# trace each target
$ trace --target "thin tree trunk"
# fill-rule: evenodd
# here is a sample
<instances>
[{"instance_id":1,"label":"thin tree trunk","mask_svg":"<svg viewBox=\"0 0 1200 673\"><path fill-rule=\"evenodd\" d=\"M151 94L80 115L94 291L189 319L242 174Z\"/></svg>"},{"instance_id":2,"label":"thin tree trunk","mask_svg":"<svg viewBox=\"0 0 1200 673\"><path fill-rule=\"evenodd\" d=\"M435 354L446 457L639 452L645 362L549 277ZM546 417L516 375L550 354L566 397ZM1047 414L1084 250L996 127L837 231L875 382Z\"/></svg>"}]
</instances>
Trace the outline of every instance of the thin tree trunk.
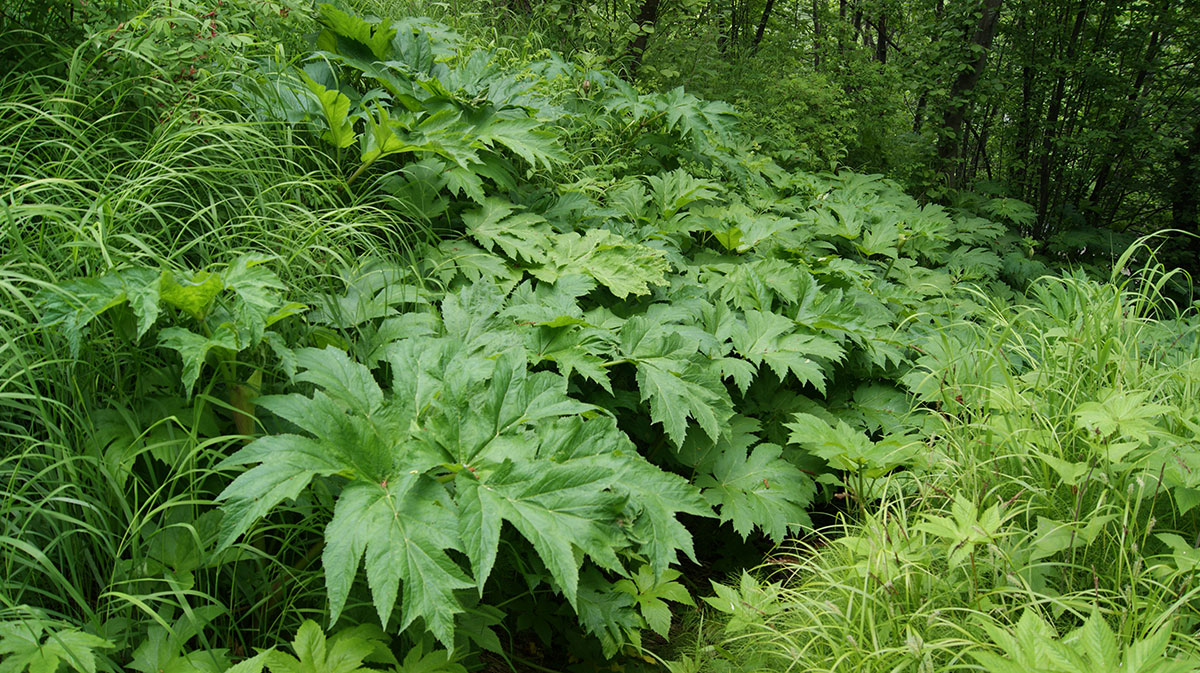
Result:
<instances>
[{"instance_id":1,"label":"thin tree trunk","mask_svg":"<svg viewBox=\"0 0 1200 673\"><path fill-rule=\"evenodd\" d=\"M1120 143L1122 135L1132 124L1137 115L1137 102L1144 93L1149 83L1150 70L1157 59L1161 44L1161 30L1163 16L1168 9L1169 0L1165 0L1157 18L1155 29L1151 32L1145 55L1136 72L1133 87L1128 97L1128 103L1116 130L1116 142ZM1093 208L1088 222L1094 226L1100 224L1100 201L1108 186L1115 167L1121 163L1127 150L1127 144L1123 144L1115 150L1106 152L1100 166L1089 201ZM1111 208L1111 214L1106 220L1114 216L1118 206Z\"/></svg>"},{"instance_id":2,"label":"thin tree trunk","mask_svg":"<svg viewBox=\"0 0 1200 673\"><path fill-rule=\"evenodd\" d=\"M845 49L844 39L845 25L848 7L848 0L839 0L839 20L836 33L837 37L839 57L844 55Z\"/></svg>"},{"instance_id":3,"label":"thin tree trunk","mask_svg":"<svg viewBox=\"0 0 1200 673\"><path fill-rule=\"evenodd\" d=\"M976 144L971 162L971 181L975 180L979 173L980 162L984 164L989 180L992 176L987 153L987 145L993 120L998 111L998 105L992 104L985 113L980 127L975 130Z\"/></svg>"},{"instance_id":4,"label":"thin tree trunk","mask_svg":"<svg viewBox=\"0 0 1200 673\"><path fill-rule=\"evenodd\" d=\"M726 31L724 26L725 18L719 6L714 12L716 17L717 29L717 45L719 53L724 54L728 48Z\"/></svg>"},{"instance_id":5,"label":"thin tree trunk","mask_svg":"<svg viewBox=\"0 0 1200 673\"><path fill-rule=\"evenodd\" d=\"M820 55L821 49L821 26L819 17L820 13L820 0L812 0L813 49L813 64L814 70L819 70L821 61Z\"/></svg>"},{"instance_id":6,"label":"thin tree trunk","mask_svg":"<svg viewBox=\"0 0 1200 673\"><path fill-rule=\"evenodd\" d=\"M767 0L757 28L753 43L756 50L763 37L775 0Z\"/></svg>"},{"instance_id":7,"label":"thin tree trunk","mask_svg":"<svg viewBox=\"0 0 1200 673\"><path fill-rule=\"evenodd\" d=\"M647 47L649 34L643 31L627 45L625 52L628 58L623 74L628 79L634 79L641 64L642 58ZM649 26L653 27L657 23L660 0L644 0L638 15L635 21L638 26L644 27Z\"/></svg>"},{"instance_id":8,"label":"thin tree trunk","mask_svg":"<svg viewBox=\"0 0 1200 673\"><path fill-rule=\"evenodd\" d=\"M738 4L738 0L731 0L730 7L730 21L728 43L736 50L738 46L738 41L740 37L740 16Z\"/></svg>"},{"instance_id":9,"label":"thin tree trunk","mask_svg":"<svg viewBox=\"0 0 1200 673\"><path fill-rule=\"evenodd\" d=\"M996 31L1002 0L984 0L981 14L971 41L972 45L979 47L977 56L967 67L962 69L952 86L950 94L950 103L947 108L942 123L942 136L938 148L939 157L951 187L957 186L957 160L962 144L962 131L967 109L966 96L974 89L980 78L986 64L987 53L991 47Z\"/></svg>"},{"instance_id":10,"label":"thin tree trunk","mask_svg":"<svg viewBox=\"0 0 1200 673\"><path fill-rule=\"evenodd\" d=\"M920 92L914 115L913 132L915 134L920 133L924 120L924 116L927 105L929 91L928 86ZM944 0L937 0L935 7L935 17L940 22L944 16ZM939 35L935 32L930 38L931 42L937 43Z\"/></svg>"},{"instance_id":11,"label":"thin tree trunk","mask_svg":"<svg viewBox=\"0 0 1200 673\"><path fill-rule=\"evenodd\" d=\"M1046 126L1046 134L1040 159L1039 174L1037 220L1044 228L1051 198L1050 189L1050 178L1054 162L1054 146L1061 138L1058 128L1059 117L1061 113L1066 81L1066 71L1061 71L1058 75L1049 105ZM1073 63L1077 45L1087 14L1088 0L1083 0L1077 12L1066 50L1066 63Z\"/></svg>"},{"instance_id":12,"label":"thin tree trunk","mask_svg":"<svg viewBox=\"0 0 1200 673\"><path fill-rule=\"evenodd\" d=\"M1016 170L1018 190L1017 194L1023 198L1028 198L1029 163L1032 144L1033 131L1032 112L1032 94L1035 75L1035 70L1031 66L1027 65L1022 68L1022 100L1017 122L1017 153Z\"/></svg>"},{"instance_id":13,"label":"thin tree trunk","mask_svg":"<svg viewBox=\"0 0 1200 673\"><path fill-rule=\"evenodd\" d=\"M888 43L887 24L887 19L886 14L881 14L878 19L877 32L876 59L882 64L886 64L887 60L887 47Z\"/></svg>"}]
</instances>

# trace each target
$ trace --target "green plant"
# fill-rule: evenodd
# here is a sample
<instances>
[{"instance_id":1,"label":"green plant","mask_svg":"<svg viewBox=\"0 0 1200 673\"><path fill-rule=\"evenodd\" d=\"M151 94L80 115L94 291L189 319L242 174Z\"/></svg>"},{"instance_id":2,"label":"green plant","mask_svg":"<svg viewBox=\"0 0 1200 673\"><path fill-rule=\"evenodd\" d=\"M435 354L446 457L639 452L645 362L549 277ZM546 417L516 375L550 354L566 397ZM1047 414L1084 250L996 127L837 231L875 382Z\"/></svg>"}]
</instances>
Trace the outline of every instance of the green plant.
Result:
<instances>
[{"instance_id":1,"label":"green plant","mask_svg":"<svg viewBox=\"0 0 1200 673\"><path fill-rule=\"evenodd\" d=\"M278 322L305 311L303 304L283 301L279 292L285 288L276 275L263 266L272 258L256 255L243 255L219 272L201 271L185 274L134 267L96 278L80 279L56 287L41 295L42 323L47 328L62 328L73 357L79 358L82 340L88 333L90 324L111 310L120 308L112 324L130 341L138 341L155 326L163 306L174 309L178 324L157 330L159 345L177 352L182 360L181 377L185 396L190 398L203 369L210 361L223 383L236 430L243 434L253 434L255 410L252 400L263 383L263 366L253 361L255 351L269 349L281 362L284 372L294 370L294 358L284 338L273 329ZM238 368L248 364L253 371L243 375Z\"/></svg>"},{"instance_id":2,"label":"green plant","mask_svg":"<svg viewBox=\"0 0 1200 673\"><path fill-rule=\"evenodd\" d=\"M998 673L1015 673L1019 671L1070 673L1095 670L1140 672L1193 671L1200 665L1200 658L1193 652L1167 659L1172 633L1170 625L1164 625L1142 638L1125 643L1121 641L1102 615L1094 612L1081 626L1059 639L1056 630L1032 610L1026 609L1012 631L992 622L983 624L992 641L1002 654L982 650L972 651L972 656L989 670Z\"/></svg>"},{"instance_id":3,"label":"green plant","mask_svg":"<svg viewBox=\"0 0 1200 673\"><path fill-rule=\"evenodd\" d=\"M505 148L535 167L548 167L564 159L550 132L536 129L540 122L523 108L524 97L511 87L490 89L487 84L498 76L486 52L477 52L448 68L458 37L441 25L414 20L391 23L361 19L325 3L319 9L323 29L317 41L321 60L295 72L266 70L258 85L248 90L263 115L288 119L309 119L322 125L321 138L339 151L359 143L358 157L346 178L347 188L378 161L409 154L428 159L435 183L429 187L434 193L444 188L483 203L483 178L489 178L500 186L512 186L517 169L498 149ZM413 183L401 176L386 183L385 188L399 195ZM342 79L361 86L358 90L342 89ZM425 218L438 214L434 211L424 213Z\"/></svg>"},{"instance_id":4,"label":"green plant","mask_svg":"<svg viewBox=\"0 0 1200 673\"><path fill-rule=\"evenodd\" d=\"M964 559L969 559L971 568L972 585L977 588L979 583L976 565L976 548L994 549L996 541L1004 534L1001 530L1004 520L1000 504L993 505L981 512L975 504L961 496L956 495L951 507L950 516L927 516L916 528L943 540L947 546L947 563L950 569L958 567Z\"/></svg>"},{"instance_id":5,"label":"green plant","mask_svg":"<svg viewBox=\"0 0 1200 673\"><path fill-rule=\"evenodd\" d=\"M80 673L93 673L97 670L96 650L110 649L115 645L106 639L72 628L55 628L54 624L39 619L30 619L19 622L0 623L0 656L4 657L0 665L0 671L7 673L55 673L63 664Z\"/></svg>"},{"instance_id":6,"label":"green plant","mask_svg":"<svg viewBox=\"0 0 1200 673\"><path fill-rule=\"evenodd\" d=\"M334 621L341 612L362 556L381 623L387 625L402 584L400 629L419 617L445 645L454 646L453 617L466 609L453 592L474 586L482 593L497 558L503 522L508 522L526 539L566 598L576 604L580 581L577 549L603 568L622 570L615 550L638 550L661 569L689 539L656 537L637 543L622 529L675 531L674 511L703 512L698 495L682 481L647 464L622 439L611 420L599 417L581 421L578 415L591 409L565 396L565 380L552 374L526 375L522 354L510 352L493 363L469 347L455 347L456 340L423 338L396 342L387 356L395 380L386 396L366 369L335 350L299 350L299 380L319 385L314 397L259 398L257 402L315 436L282 435L259 439L225 462L227 466L262 462L233 482L220 497L228 502L222 545L227 545L285 498L295 498L314 477L340 474L348 478L327 528L323 556ZM461 549L470 561L473 578L468 577L443 550ZM623 509L642 513L625 523ZM661 494L670 492L677 498L671 505ZM489 399L481 408L471 401Z\"/></svg>"},{"instance_id":7,"label":"green plant","mask_svg":"<svg viewBox=\"0 0 1200 673\"><path fill-rule=\"evenodd\" d=\"M191 112L193 120L197 117L195 81L206 76L218 75L264 53L271 53L278 43L296 47L295 31L304 29L311 11L310 3L294 0L270 0L258 2L243 0L156 0L132 4L104 0L77 3L77 22L82 24L87 50L82 56L99 66L91 73L119 79L130 76L145 77L147 89L135 93L144 104L157 106L163 120L176 113Z\"/></svg>"},{"instance_id":8,"label":"green plant","mask_svg":"<svg viewBox=\"0 0 1200 673\"><path fill-rule=\"evenodd\" d=\"M1144 632L1171 609L1186 620L1194 594L1185 534L1199 490L1187 468L1194 424L1193 320L1155 299L1165 284L1151 273L1118 290L1077 276L1025 285L1042 260L1011 226L1028 227L1031 210L1009 200L964 197L948 207L920 203L883 175L812 173L778 165L737 132L734 108L678 90L644 92L583 60L497 48L483 50L428 19L364 19L324 6L316 52L298 69L284 51L253 70L231 57L229 77L187 81L199 118L150 119L130 102L158 87L75 60L65 82L40 73L3 80L4 246L0 264L0 432L4 433L0 605L7 620L44 610L49 630L96 635L99 667L464 670L494 663L563 668L576 659L639 655L678 635L698 574L739 568L766 545L812 533L811 507L842 520L780 562L790 570L761 582L748 574L704 604L732 615L737 628L687 654L681 668L777 667L939 670L968 667L984 610L1002 619L1035 602L1064 625L1093 604L1123 617L1122 633Z\"/></svg>"},{"instance_id":9,"label":"green plant","mask_svg":"<svg viewBox=\"0 0 1200 673\"><path fill-rule=\"evenodd\" d=\"M61 65L71 63L69 43L52 66L2 74L0 101L5 117L1 190L6 206L0 235L0 325L4 353L0 386L0 538L0 620L45 619L48 629L93 634L113 645L95 649L98 669L123 670L161 613L222 608L180 652L226 648L231 662L293 630L312 601L312 573L304 560L304 526L292 521L261 530L261 547L249 555L212 554L220 519L211 502L227 482L210 469L255 431L248 394L285 376L266 341L302 336L301 319L265 326L265 319L285 304L280 287L308 296L319 293L325 266L370 250L403 251L408 230L398 217L371 204L341 200L325 170L332 160L296 140L285 126L246 121L231 107L223 82L197 81L192 89L205 113L203 123L177 117L152 125L126 106L132 95L156 96L144 78L93 71L83 58L72 79L60 79ZM206 329L236 347L191 352L198 376L191 399L185 397L181 352L158 345L172 326L203 338ZM164 270L184 292L169 295L189 306L192 283L237 285L247 296L225 288L208 303L196 302L201 320L162 297ZM84 323L75 357L67 333ZM286 256L262 265L263 250L284 250Z\"/></svg>"},{"instance_id":10,"label":"green plant","mask_svg":"<svg viewBox=\"0 0 1200 673\"><path fill-rule=\"evenodd\" d=\"M754 610L743 606L724 634L700 633L687 661L712 660L697 670L841 670L894 670L897 665L914 670L1043 670L1194 669L1197 647L1188 635L1194 616L1193 514L1190 496L1167 497L1183 485L1167 479L1166 460L1185 459L1188 375L1195 357L1193 315L1179 315L1159 290L1166 285L1161 271L1152 265L1104 284L1078 276L1038 279L1021 302L984 297L967 305L969 319L942 324L917 342L914 368L900 377L921 405L936 411L926 468L915 474L893 472L867 491L883 496L831 533L831 541L783 554L762 572L783 588ZM823 417L820 410L796 415L795 440L851 471L871 464L872 438ZM721 588L710 604L730 612L729 589ZM1021 615L1014 631L1005 626L1004 615ZM988 650L990 640L1003 654Z\"/></svg>"}]
</instances>

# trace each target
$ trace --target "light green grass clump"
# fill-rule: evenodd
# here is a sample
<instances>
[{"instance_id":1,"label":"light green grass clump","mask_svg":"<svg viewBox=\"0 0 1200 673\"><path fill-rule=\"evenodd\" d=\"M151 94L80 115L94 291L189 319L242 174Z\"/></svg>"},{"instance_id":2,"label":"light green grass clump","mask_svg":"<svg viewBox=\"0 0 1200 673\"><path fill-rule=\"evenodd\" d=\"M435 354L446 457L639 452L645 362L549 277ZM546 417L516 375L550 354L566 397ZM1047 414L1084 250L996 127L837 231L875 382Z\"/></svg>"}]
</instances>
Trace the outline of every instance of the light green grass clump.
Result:
<instances>
[{"instance_id":1,"label":"light green grass clump","mask_svg":"<svg viewBox=\"0 0 1200 673\"><path fill-rule=\"evenodd\" d=\"M403 256L417 230L401 213L347 192L333 159L285 123L264 123L241 111L229 95L239 75L219 72L190 86L184 100L162 107L134 104L157 96L149 75L116 75L87 60L87 49L60 53L40 42L9 44L9 56L25 50L50 54L26 61L51 66L12 70L0 82L0 393L0 622L79 626L114 639L144 623L164 625L188 606L217 606L256 628L239 634L236 619L223 620L211 646L275 640L264 628L292 632L304 615L285 625L268 621L308 594L321 596L306 548L291 550L288 542L304 532L303 522L262 530L262 557L207 562L195 546L212 535L214 498L224 485L212 466L236 447L236 438L204 439L210 421L229 402L202 394L191 400L147 397L178 385L162 373L174 370L160 349L96 329L82 358L65 353L57 330L39 325L40 295L75 277L98 277L120 268L197 269L252 253L273 255L272 268L289 287L320 294L330 277L326 271L367 254ZM236 588L252 581L273 587L270 602L247 604ZM161 568L160 580L144 580L147 569ZM145 430L140 416L161 419ZM116 452L118 438L129 447Z\"/></svg>"},{"instance_id":2,"label":"light green grass clump","mask_svg":"<svg viewBox=\"0 0 1200 673\"><path fill-rule=\"evenodd\" d=\"M1124 255L1108 283L1076 275L1043 278L1031 287L1025 301L1007 305L976 297L982 309L958 322L933 326L906 381L917 404L936 420L929 442L935 455L930 471L895 473L875 486L873 507L818 536L777 553L774 561L730 586L716 586L707 625L696 628L698 646L671 665L672 671L1192 671L1200 667L1200 644L1193 634L1198 624L1196 478L1200 372L1195 307L1181 307L1162 291L1173 278L1153 262L1152 251L1143 243ZM1140 256L1142 270L1125 271Z\"/></svg>"}]
</instances>

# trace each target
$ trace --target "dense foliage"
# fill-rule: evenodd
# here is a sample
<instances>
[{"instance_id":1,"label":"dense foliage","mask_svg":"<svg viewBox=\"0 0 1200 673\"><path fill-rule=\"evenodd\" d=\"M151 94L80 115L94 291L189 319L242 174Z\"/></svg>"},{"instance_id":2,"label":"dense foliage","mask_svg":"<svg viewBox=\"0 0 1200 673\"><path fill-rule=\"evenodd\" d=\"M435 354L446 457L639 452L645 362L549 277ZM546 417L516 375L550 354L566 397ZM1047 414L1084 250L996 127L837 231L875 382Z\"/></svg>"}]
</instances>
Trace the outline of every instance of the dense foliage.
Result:
<instances>
[{"instance_id":1,"label":"dense foliage","mask_svg":"<svg viewBox=\"0 0 1200 673\"><path fill-rule=\"evenodd\" d=\"M1028 666L1028 642L1091 666L1192 671L1191 546L1199 483L1192 476L1193 390L1194 316L1170 301L1191 288L1183 276L1162 271L1146 244L1130 248L1110 277L1101 257L1060 278L1034 238L1047 214L1001 192L943 192L942 204L914 197L884 175L814 167L837 156L884 156L893 139L868 122L836 77L747 78L735 100L750 110L799 86L831 104L848 126L829 125L802 102L773 120L740 124L738 108L673 87L637 88L596 58L506 47L477 37L484 21L401 16L385 4L368 7L381 17L322 3L183 0L71 10L76 43L23 36L7 45L0 95L4 120L0 282L0 520L0 671L446 671L664 665L676 670L786 669L803 655L811 670L874 665L905 646L918 651L913 670ZM608 33L616 7L547 22L561 39L608 45L620 73L656 83L681 81L651 49L655 16ZM734 588L718 581L798 537L809 547L786 558L787 582L744 574ZM749 58L769 44L770 4L756 33L742 16L720 46ZM719 629L691 628L698 600L721 614ZM560 10L513 6L514 17ZM10 19L32 21L24 4Z\"/></svg>"},{"instance_id":2,"label":"dense foliage","mask_svg":"<svg viewBox=\"0 0 1200 673\"><path fill-rule=\"evenodd\" d=\"M1195 269L1198 195L1195 177L1200 148L1196 124L1200 107L1196 54L1200 46L1200 24L1183 3L1145 0L1097 3L1090 0L973 0L968 2L873 0L680 0L622 0L584 7L571 3L511 2L503 13L482 2L456 4L450 15L472 13L501 32L534 35L552 48L600 59L658 89L683 85L695 94L734 102L763 146L814 168L836 161L858 170L886 172L917 192L938 200L961 188L1021 199L1033 205L1038 218L1024 227L1052 258L1099 258L1110 264L1137 236L1168 228L1184 231L1166 262Z\"/></svg>"},{"instance_id":3,"label":"dense foliage","mask_svg":"<svg viewBox=\"0 0 1200 673\"><path fill-rule=\"evenodd\" d=\"M838 670L831 662L866 671L892 671L902 661L907 670L1078 671L1097 670L1192 671L1200 664L1194 633L1194 564L1196 522L1194 397L1197 320L1193 310L1178 315L1158 290L1165 279L1160 268L1118 269L1125 270L1105 284L1076 275L1037 281L1022 306L993 302L969 320L951 322L921 346L925 353L907 383L918 399L937 403L941 437L936 464L916 487L893 478L879 489L881 501L858 521L830 531L824 547L806 546L788 550L795 562L757 578L747 575L732 586L717 584L709 605L727 615L721 628L700 633L695 647L678 661L673 670Z\"/></svg>"}]
</instances>

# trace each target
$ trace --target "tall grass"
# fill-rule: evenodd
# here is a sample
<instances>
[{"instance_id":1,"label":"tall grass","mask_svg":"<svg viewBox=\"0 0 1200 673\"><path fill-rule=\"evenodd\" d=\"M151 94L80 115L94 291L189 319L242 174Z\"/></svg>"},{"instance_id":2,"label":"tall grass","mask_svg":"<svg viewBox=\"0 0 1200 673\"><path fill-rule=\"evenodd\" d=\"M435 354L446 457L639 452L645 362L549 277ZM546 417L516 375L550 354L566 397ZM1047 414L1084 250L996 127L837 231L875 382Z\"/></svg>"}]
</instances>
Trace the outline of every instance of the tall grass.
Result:
<instances>
[{"instance_id":1,"label":"tall grass","mask_svg":"<svg viewBox=\"0 0 1200 673\"><path fill-rule=\"evenodd\" d=\"M1188 671L1200 664L1200 600L1188 553L1164 544L1173 535L1194 547L1200 527L1189 486L1172 476L1173 462L1196 460L1196 389L1200 367L1195 308L1181 308L1163 292L1172 275L1156 264L1148 242L1141 242L1120 260L1110 281L1102 283L1077 274L1043 278L1032 286L1026 300L1012 305L975 294L979 311L951 324L933 324L917 367L906 379L917 402L938 424L931 438L933 470L894 474L867 517L846 521L783 552L737 588L743 605L727 606L714 598L725 628L699 631L696 648L671 665L675 671L931 671L980 670L982 657L1004 650L992 629L1011 630L1030 608L1061 636L1097 614L1134 655L1136 642L1165 627L1173 633L1165 657ZM1076 664L1046 661L1042 670L1080 670ZM1134 254L1145 260L1141 269L1125 269ZM959 525L960 535L947 534L939 522ZM952 560L956 550L970 549L969 559Z\"/></svg>"},{"instance_id":2,"label":"tall grass","mask_svg":"<svg viewBox=\"0 0 1200 673\"><path fill-rule=\"evenodd\" d=\"M430 233L398 212L348 190L336 160L287 124L258 122L228 94L237 75L223 73L197 83L187 91L186 105L147 109L134 102L155 100L152 78L132 74L118 78L75 53L58 51L58 63L0 76L0 434L0 621L40 620L79 627L132 647L145 638L147 624L175 628L177 617L197 627L217 614L213 630L201 631L201 646L245 652L271 644L324 604L321 579L308 551L314 532L299 518L261 529L256 539L215 559L203 553L215 535L214 498L225 484L213 467L244 440L213 421L228 404L214 394L181 399L169 374L178 362L149 342L112 337L115 322L93 332L78 358L69 357L61 335L39 326L39 294L68 279L134 266L197 270L251 252L277 255L272 267L295 292L319 293L336 268L353 265L362 254L406 261L414 237Z\"/></svg>"}]
</instances>

